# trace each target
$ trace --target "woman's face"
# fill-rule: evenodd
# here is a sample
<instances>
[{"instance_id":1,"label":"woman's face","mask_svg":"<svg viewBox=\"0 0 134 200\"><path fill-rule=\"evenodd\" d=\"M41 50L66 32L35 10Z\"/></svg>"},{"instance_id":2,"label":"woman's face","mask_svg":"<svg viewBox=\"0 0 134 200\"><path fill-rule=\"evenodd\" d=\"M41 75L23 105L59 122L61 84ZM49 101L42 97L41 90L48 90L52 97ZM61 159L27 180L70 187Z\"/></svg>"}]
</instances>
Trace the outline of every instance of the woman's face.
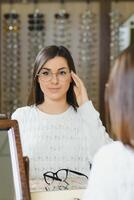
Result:
<instances>
[{"instance_id":1,"label":"woman's face","mask_svg":"<svg viewBox=\"0 0 134 200\"><path fill-rule=\"evenodd\" d=\"M40 71L38 75L38 79L40 86L41 89L44 94L45 100L59 100L66 99L67 92L69 88L71 80L71 76L67 62L65 58L58 56L55 57L46 62Z\"/></svg>"}]
</instances>

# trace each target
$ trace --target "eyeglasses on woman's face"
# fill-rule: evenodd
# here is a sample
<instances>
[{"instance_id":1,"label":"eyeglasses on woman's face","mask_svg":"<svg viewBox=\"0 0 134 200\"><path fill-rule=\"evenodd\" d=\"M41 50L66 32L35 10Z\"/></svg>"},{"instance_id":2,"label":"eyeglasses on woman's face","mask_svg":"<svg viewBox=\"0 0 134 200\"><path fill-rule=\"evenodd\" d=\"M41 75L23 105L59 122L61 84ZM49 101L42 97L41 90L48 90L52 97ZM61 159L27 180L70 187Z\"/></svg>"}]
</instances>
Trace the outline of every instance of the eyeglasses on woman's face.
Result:
<instances>
[{"instance_id":1,"label":"eyeglasses on woman's face","mask_svg":"<svg viewBox=\"0 0 134 200\"><path fill-rule=\"evenodd\" d=\"M54 180L64 182L68 184L66 181L68 177L68 173L70 172L80 176L84 176L87 180L88 178L89 177L84 174L80 172L75 171L67 169L61 169L56 172L49 171L43 174L45 182L49 185L53 183Z\"/></svg>"},{"instance_id":2,"label":"eyeglasses on woman's face","mask_svg":"<svg viewBox=\"0 0 134 200\"><path fill-rule=\"evenodd\" d=\"M54 76L60 81L63 82L67 80L70 76L70 72L69 69L63 68L65 69L59 69L56 73L52 73L52 72L51 70L46 68L42 68L38 74L37 75L37 76L42 78L45 82L48 82L52 80Z\"/></svg>"}]
</instances>

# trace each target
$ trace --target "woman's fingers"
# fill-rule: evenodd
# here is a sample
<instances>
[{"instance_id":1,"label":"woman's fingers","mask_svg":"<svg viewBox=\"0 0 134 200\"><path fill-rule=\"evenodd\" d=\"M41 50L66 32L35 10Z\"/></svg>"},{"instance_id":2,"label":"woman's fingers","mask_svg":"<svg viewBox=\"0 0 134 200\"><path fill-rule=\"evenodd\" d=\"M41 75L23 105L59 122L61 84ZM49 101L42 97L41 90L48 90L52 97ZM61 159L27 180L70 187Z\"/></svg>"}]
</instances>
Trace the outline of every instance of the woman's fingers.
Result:
<instances>
[{"instance_id":1,"label":"woman's fingers","mask_svg":"<svg viewBox=\"0 0 134 200\"><path fill-rule=\"evenodd\" d=\"M72 79L73 79L77 87L78 87L79 83L77 79L75 74L73 73L75 72L71 72Z\"/></svg>"},{"instance_id":2,"label":"woman's fingers","mask_svg":"<svg viewBox=\"0 0 134 200\"><path fill-rule=\"evenodd\" d=\"M78 97L80 92L77 86L75 86L73 87L76 97L77 95Z\"/></svg>"},{"instance_id":3,"label":"woman's fingers","mask_svg":"<svg viewBox=\"0 0 134 200\"><path fill-rule=\"evenodd\" d=\"M79 106L83 104L84 102L88 100L88 97L86 89L82 80L73 72L71 72L72 79L73 79L75 83L74 90L76 96L77 102Z\"/></svg>"},{"instance_id":4,"label":"woman's fingers","mask_svg":"<svg viewBox=\"0 0 134 200\"><path fill-rule=\"evenodd\" d=\"M77 87L83 86L83 83L79 77L72 71L71 70L71 74L74 81Z\"/></svg>"}]
</instances>

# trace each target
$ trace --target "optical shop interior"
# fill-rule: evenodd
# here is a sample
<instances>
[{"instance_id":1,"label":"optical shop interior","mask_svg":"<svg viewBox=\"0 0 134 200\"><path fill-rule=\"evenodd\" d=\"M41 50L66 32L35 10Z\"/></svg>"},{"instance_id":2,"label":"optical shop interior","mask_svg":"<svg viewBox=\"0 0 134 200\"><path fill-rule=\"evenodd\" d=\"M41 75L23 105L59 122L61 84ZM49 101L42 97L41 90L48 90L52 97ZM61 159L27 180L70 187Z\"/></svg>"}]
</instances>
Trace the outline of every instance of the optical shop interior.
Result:
<instances>
[{"instance_id":1,"label":"optical shop interior","mask_svg":"<svg viewBox=\"0 0 134 200\"><path fill-rule=\"evenodd\" d=\"M0 200L92 200L122 200L131 200L131 198L104 198L100 194L100 199L94 196L98 191L97 187L98 179L93 179L94 159L98 151L105 146L115 142L118 140L111 128L109 109L105 100L106 96L105 92L110 73L118 56L134 42L134 1L128 0L60 0L0 0ZM96 180L93 186L90 187L90 174L92 181ZM113 157L112 163L116 162ZM102 175L99 179L103 179Z\"/></svg>"}]
</instances>

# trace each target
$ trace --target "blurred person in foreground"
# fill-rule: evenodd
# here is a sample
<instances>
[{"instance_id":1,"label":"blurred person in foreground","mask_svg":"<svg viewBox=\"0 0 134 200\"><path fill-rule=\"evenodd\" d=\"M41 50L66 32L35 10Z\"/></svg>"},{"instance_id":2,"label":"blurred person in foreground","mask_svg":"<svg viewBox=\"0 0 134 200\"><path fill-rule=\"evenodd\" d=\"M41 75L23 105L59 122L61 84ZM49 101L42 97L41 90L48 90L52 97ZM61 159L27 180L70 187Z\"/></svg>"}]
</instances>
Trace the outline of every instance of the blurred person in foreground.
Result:
<instances>
[{"instance_id":1,"label":"blurred person in foreground","mask_svg":"<svg viewBox=\"0 0 134 200\"><path fill-rule=\"evenodd\" d=\"M106 104L108 105L112 131L117 137L118 141L106 145L100 149L97 153L94 158L87 189L84 196L83 200L134 200L134 45L133 45L122 52L116 60L108 81L105 93Z\"/></svg>"}]
</instances>

